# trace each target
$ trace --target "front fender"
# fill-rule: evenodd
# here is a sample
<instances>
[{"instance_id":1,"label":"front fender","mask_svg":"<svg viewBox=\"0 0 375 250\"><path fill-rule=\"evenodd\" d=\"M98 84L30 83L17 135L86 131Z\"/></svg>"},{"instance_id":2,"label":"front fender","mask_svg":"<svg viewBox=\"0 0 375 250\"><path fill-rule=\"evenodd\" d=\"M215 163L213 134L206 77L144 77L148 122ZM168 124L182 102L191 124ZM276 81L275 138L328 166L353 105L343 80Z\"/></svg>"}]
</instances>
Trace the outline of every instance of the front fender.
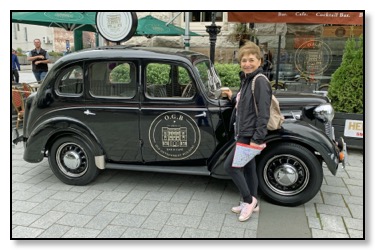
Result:
<instances>
[{"instance_id":1,"label":"front fender","mask_svg":"<svg viewBox=\"0 0 375 250\"><path fill-rule=\"evenodd\" d=\"M90 129L83 123L79 120L67 117L55 117L45 121L37 126L30 134L29 138L24 138L24 153L23 157L25 161L33 163L39 162L43 160L45 152L48 149L50 140L56 137L69 134L74 134L78 135L84 139L90 146L96 156L104 154L98 139Z\"/></svg>"},{"instance_id":2,"label":"front fender","mask_svg":"<svg viewBox=\"0 0 375 250\"><path fill-rule=\"evenodd\" d=\"M330 172L334 175L336 174L339 162L339 155L340 151L333 140L332 140L321 130L310 124L303 121L288 121L283 124L281 131L279 133L272 131L267 135L266 143L272 142L276 140L280 140L287 141L296 142L312 149L320 154L324 161L327 165Z\"/></svg>"},{"instance_id":3,"label":"front fender","mask_svg":"<svg viewBox=\"0 0 375 250\"><path fill-rule=\"evenodd\" d=\"M320 154L332 174L335 175L337 171L339 160L339 149L335 144L324 132L310 124L303 121L288 121L283 122L282 130L271 131L270 130L264 141L270 146L275 143L282 142L294 142ZM236 141L232 139L225 144L212 158L208 164L211 175L217 178L228 178L227 174L224 169L224 161L234 146ZM261 157L262 155L257 156Z\"/></svg>"}]
</instances>

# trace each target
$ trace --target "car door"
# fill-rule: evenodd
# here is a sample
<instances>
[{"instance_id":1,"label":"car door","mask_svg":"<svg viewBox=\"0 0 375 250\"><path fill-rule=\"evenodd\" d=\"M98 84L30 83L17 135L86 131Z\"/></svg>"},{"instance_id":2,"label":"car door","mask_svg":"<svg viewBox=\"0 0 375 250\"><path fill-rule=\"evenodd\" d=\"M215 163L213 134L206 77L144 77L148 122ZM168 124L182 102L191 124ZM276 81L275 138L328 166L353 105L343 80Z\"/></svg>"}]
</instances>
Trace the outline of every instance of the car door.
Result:
<instances>
[{"instance_id":1,"label":"car door","mask_svg":"<svg viewBox=\"0 0 375 250\"><path fill-rule=\"evenodd\" d=\"M214 152L216 145L211 116L204 99L197 90L197 86L191 72L186 65L175 62L153 62L144 63L143 68L144 68L142 81L144 90L141 95L140 108L140 134L142 142L142 157L144 162L151 164L159 162L175 161L169 164L182 166L205 165L207 160Z\"/></svg>"},{"instance_id":2,"label":"car door","mask_svg":"<svg viewBox=\"0 0 375 250\"><path fill-rule=\"evenodd\" d=\"M108 161L117 162L139 162L142 160L140 151L139 134L139 96L137 92L138 84L138 62L135 60L110 60L104 61L100 61L87 63L88 71L88 81L89 83L86 95L85 121L87 125L100 142Z\"/></svg>"}]
</instances>

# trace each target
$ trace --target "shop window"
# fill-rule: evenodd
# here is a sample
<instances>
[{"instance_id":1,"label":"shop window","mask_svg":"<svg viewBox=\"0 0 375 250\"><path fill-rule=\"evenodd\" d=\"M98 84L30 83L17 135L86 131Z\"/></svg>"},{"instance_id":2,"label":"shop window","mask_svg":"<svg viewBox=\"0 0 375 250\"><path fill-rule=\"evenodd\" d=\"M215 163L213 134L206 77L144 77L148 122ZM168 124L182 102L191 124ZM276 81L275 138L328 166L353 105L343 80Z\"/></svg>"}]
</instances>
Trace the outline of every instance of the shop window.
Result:
<instances>
[{"instance_id":1,"label":"shop window","mask_svg":"<svg viewBox=\"0 0 375 250\"><path fill-rule=\"evenodd\" d=\"M212 22L212 12L190 12L190 21L193 22ZM216 12L216 22L222 22L223 20L223 12Z\"/></svg>"}]
</instances>

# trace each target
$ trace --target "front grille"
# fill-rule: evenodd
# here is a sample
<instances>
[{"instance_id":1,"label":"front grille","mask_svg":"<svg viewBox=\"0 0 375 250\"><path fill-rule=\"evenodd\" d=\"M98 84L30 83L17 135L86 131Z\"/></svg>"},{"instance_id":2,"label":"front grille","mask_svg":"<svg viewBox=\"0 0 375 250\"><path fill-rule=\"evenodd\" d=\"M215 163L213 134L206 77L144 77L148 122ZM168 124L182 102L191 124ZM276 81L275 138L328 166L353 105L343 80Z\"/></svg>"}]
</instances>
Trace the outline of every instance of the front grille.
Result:
<instances>
[{"instance_id":1,"label":"front grille","mask_svg":"<svg viewBox=\"0 0 375 250\"><path fill-rule=\"evenodd\" d=\"M331 122L327 122L324 124L325 128L325 132L327 136L333 140L335 139L334 130L334 129Z\"/></svg>"}]
</instances>

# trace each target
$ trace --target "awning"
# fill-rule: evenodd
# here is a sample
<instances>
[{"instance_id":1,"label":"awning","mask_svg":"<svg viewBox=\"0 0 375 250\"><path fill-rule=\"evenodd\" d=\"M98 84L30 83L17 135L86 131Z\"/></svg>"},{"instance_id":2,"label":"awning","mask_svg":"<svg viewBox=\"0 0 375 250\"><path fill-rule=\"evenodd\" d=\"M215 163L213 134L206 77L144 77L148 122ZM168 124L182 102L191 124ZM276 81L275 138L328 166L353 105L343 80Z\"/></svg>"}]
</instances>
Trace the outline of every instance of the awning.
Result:
<instances>
[{"instance_id":1,"label":"awning","mask_svg":"<svg viewBox=\"0 0 375 250\"><path fill-rule=\"evenodd\" d=\"M363 25L364 19L364 11L350 12L335 12L331 11L311 12L306 12L300 11L302 12L228 12L228 22L255 23L302 23L327 24L350 25Z\"/></svg>"}]
</instances>

